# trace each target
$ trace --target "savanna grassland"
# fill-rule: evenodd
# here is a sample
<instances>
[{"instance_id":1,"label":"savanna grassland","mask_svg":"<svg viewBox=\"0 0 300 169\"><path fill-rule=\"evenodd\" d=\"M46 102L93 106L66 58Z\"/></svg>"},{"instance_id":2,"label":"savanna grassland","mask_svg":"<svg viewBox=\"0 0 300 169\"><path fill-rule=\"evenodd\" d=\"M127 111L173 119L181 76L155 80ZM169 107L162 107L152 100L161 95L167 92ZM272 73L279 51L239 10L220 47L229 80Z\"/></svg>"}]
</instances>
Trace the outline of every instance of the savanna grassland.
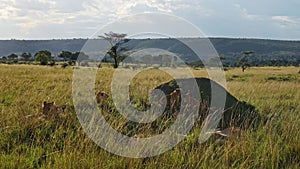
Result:
<instances>
[{"instance_id":1,"label":"savanna grassland","mask_svg":"<svg viewBox=\"0 0 300 169\"><path fill-rule=\"evenodd\" d=\"M59 67L7 65L0 65L0 168L150 168L256 168L300 168L300 91L300 79L299 68L291 67L274 67L250 68L243 72L239 69L229 69L226 73L228 91L240 100L245 101L255 106L263 118L263 123L255 130L246 130L240 138L227 141L223 146L213 142L208 142L204 144L198 144L199 129L194 129L187 138L171 150L158 156L145 159L133 159L116 156L100 148L85 134L78 121L72 102L72 86L73 68L63 69ZM154 87L170 80L171 77L157 69L153 69L137 75L131 84L137 107L141 105L138 100L147 100L147 95ZM67 105L66 111L59 120L40 118L42 101L54 101L58 105ZM101 68L97 74L96 91L105 91L110 94L110 83L114 70L110 68ZM206 76L205 70L193 70L196 77ZM124 120L120 117L120 123Z\"/></svg>"}]
</instances>

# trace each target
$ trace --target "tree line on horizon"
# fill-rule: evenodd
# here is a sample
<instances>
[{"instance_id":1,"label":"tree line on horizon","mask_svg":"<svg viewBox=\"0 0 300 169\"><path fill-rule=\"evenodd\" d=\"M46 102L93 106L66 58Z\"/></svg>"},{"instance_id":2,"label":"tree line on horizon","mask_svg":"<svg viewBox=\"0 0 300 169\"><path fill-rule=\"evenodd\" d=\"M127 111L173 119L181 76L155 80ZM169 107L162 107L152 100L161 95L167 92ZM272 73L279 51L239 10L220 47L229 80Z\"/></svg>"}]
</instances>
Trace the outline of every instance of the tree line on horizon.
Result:
<instances>
[{"instance_id":1,"label":"tree line on horizon","mask_svg":"<svg viewBox=\"0 0 300 169\"><path fill-rule=\"evenodd\" d=\"M24 63L28 63L35 62L41 65L52 65L56 63L54 62L59 62L59 61L63 62L67 62L74 63L76 60L77 62L80 55L81 60L88 60L89 58L89 56L82 52L75 52L73 53L69 51L63 51L56 56L53 56L51 52L47 50L42 50L37 52L34 54L29 53L31 52L25 52L20 55L13 53L7 56L2 56L0 59L1 59L1 63L17 63L20 61L24 61Z\"/></svg>"},{"instance_id":2,"label":"tree line on horizon","mask_svg":"<svg viewBox=\"0 0 300 169\"><path fill-rule=\"evenodd\" d=\"M41 65L50 65L52 66L56 64L56 62L64 62L64 64L75 65L76 61L80 66L80 63L84 61L86 62L93 61L88 55L82 52L77 52L63 51L56 56L52 56L51 52L47 50L42 50L33 54L24 52L20 55L13 53L7 56L0 57L1 63L19 63L22 61L28 63L34 62ZM244 72L248 67L255 66L299 66L300 60L298 59L270 59L258 60L255 51L241 51L240 54L236 54L237 59L233 62L232 58L224 57L220 57L223 67L240 67ZM121 62L125 62L138 63L138 61L132 59L124 54L128 49L122 45L130 41L130 39L126 39L127 34L110 32L105 34L98 37L102 39L108 41L111 45L110 49L106 51L106 55L102 61L103 62L108 62L112 64L114 68L118 68ZM153 64L160 64L161 67L165 61L167 66L173 65L171 63L175 58L171 56L158 56L150 61L146 56L141 57L141 61L146 61L143 63L148 63L150 67L152 63ZM192 67L204 67L204 66L201 60L190 62L184 63ZM211 63L214 63L214 56L210 58ZM214 64L207 66L215 66Z\"/></svg>"},{"instance_id":3,"label":"tree line on horizon","mask_svg":"<svg viewBox=\"0 0 300 169\"><path fill-rule=\"evenodd\" d=\"M2 56L0 59L0 63L7 64L23 64L21 63L31 64L33 63L41 65L47 65L54 66L58 62L62 62L68 66L74 66L77 61L80 66L80 62L84 63L90 61L92 61L88 55L82 52L77 52L63 51L56 56L52 56L51 52L47 50L41 50L34 54L28 53L30 52L25 52L20 55L13 53L7 56ZM256 53L252 51L242 51L243 57L236 61L233 65L227 62L226 58L222 57L220 58L223 65L223 67L240 67L244 71L249 67L277 66L294 66L298 67L300 62L300 61L290 61L282 59L281 60L275 59L277 60L258 61L252 56ZM105 57L101 62L111 63L114 68L119 67L120 62L123 65L127 63L139 63L131 58L124 55L118 54L116 55L117 57L112 56L108 54L109 57ZM141 62L148 63L150 67L152 64L157 64L161 66L163 65L170 66L172 61L172 56L167 56L169 57L159 55L154 58L152 62L145 56L140 58ZM188 65L195 68L200 67L204 67L203 63L199 60L191 63L185 63ZM215 59L212 56L211 60ZM252 52L248 54L247 52ZM116 60L113 59L116 58Z\"/></svg>"}]
</instances>

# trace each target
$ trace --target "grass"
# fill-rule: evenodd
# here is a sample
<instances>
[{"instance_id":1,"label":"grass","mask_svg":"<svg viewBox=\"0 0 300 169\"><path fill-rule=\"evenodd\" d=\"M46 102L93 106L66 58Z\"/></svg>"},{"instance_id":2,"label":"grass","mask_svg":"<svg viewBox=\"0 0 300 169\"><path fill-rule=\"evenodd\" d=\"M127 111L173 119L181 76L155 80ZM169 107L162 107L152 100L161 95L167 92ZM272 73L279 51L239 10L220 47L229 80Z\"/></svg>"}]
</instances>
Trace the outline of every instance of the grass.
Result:
<instances>
[{"instance_id":1,"label":"grass","mask_svg":"<svg viewBox=\"0 0 300 169\"><path fill-rule=\"evenodd\" d=\"M247 69L244 73L239 69L229 69L226 73L228 91L236 97L253 105L258 109L262 116L266 117L267 122L254 131L247 131L239 140L230 140L222 146L209 140L206 144L199 144L197 139L200 129L196 128L189 134L187 138L171 150L158 156L145 159L134 159L122 157L111 154L97 146L84 132L77 120L72 101L72 83L73 69L69 68L33 66L23 65L0 65L0 159L0 168L300 168L300 110L299 106L300 94L300 81L299 68L291 67L268 67ZM137 108L147 102L148 93L156 86L171 80L171 76L157 69L153 69L139 74L131 81L131 86ZM41 105L43 101L54 101L58 105L67 105L67 111L60 121L31 118L27 115L40 114ZM110 83L114 70L109 68L102 68L97 72L96 91L102 90L110 93ZM106 113L106 118L110 119L113 127L129 135L130 128L123 128L127 121L120 115L112 116ZM208 76L204 69L192 71L198 77ZM146 126L137 125L135 129ZM160 126L161 131L165 126ZM119 123L114 123L116 119Z\"/></svg>"}]
</instances>

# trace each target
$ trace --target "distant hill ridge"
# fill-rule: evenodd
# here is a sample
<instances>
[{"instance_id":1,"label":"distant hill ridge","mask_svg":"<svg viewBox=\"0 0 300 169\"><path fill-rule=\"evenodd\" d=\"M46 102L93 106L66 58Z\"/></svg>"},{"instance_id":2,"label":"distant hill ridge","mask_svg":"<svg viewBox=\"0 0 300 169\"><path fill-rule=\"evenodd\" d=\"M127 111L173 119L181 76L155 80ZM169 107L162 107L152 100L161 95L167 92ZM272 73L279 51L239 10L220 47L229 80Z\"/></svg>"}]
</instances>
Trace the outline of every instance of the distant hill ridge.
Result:
<instances>
[{"instance_id":1,"label":"distant hill ridge","mask_svg":"<svg viewBox=\"0 0 300 169\"><path fill-rule=\"evenodd\" d=\"M300 62L300 41L269 40L261 39L246 39L224 38L209 38L212 43L216 49L220 56L224 58L227 64L232 64L238 60L242 55L242 51L254 51L255 53L253 59L259 62L274 60ZM24 52L29 52L33 54L41 50L49 50L53 55L57 55L62 51L67 51L76 52L80 51L88 39L66 39L64 40L0 40L0 56L7 56L13 53L17 54L21 54ZM157 47L162 49L166 49L170 50L174 53L181 55L186 55L189 49L182 45L178 45L178 41L174 39L133 39L126 44L127 49L149 48L153 48ZM192 38L186 38L192 41L198 39ZM197 57L192 54L191 56L187 56L192 58Z\"/></svg>"}]
</instances>

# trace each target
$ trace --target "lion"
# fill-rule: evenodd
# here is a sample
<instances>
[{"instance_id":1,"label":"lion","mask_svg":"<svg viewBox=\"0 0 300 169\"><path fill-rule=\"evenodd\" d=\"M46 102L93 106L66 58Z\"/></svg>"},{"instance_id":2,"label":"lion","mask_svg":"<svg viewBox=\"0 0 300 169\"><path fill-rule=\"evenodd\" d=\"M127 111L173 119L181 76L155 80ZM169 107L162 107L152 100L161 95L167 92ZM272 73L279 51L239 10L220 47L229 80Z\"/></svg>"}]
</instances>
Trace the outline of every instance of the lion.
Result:
<instances>
[{"instance_id":1,"label":"lion","mask_svg":"<svg viewBox=\"0 0 300 169\"><path fill-rule=\"evenodd\" d=\"M176 89L171 93L168 95L167 96L167 106L170 106L171 111L174 112L176 111L178 106L180 102L180 89L178 88Z\"/></svg>"},{"instance_id":2,"label":"lion","mask_svg":"<svg viewBox=\"0 0 300 169\"><path fill-rule=\"evenodd\" d=\"M48 102L44 101L42 105L42 114L48 119L53 118L58 119L60 113L64 113L66 108L66 105L60 106L55 105L55 102Z\"/></svg>"},{"instance_id":3,"label":"lion","mask_svg":"<svg viewBox=\"0 0 300 169\"><path fill-rule=\"evenodd\" d=\"M231 140L240 139L238 138L242 137L242 135L244 131L240 128L233 127L227 128L223 130L217 130L213 132L209 132L209 133L213 134L213 139L215 139L219 144L223 145L226 141Z\"/></svg>"},{"instance_id":4,"label":"lion","mask_svg":"<svg viewBox=\"0 0 300 169\"><path fill-rule=\"evenodd\" d=\"M102 105L106 102L109 97L109 95L102 91L101 91L97 93L96 96L96 100L98 104Z\"/></svg>"},{"instance_id":5,"label":"lion","mask_svg":"<svg viewBox=\"0 0 300 169\"><path fill-rule=\"evenodd\" d=\"M166 83L157 86L154 90L161 90L167 97L167 110L170 110L171 113L178 113L174 110L181 106L190 106L187 108L193 108L193 105L199 105L200 103L198 114L200 124L205 120L211 107L211 103L213 95L213 93L216 98L216 93L225 93L226 95L225 103L224 107L212 107L217 110L219 109L223 110L222 117L218 125L221 130L231 127L248 128L254 128L258 127L261 119L259 112L257 111L255 107L243 101L240 101L231 94L223 87L216 82L210 79L206 78L190 78L186 79L180 79L172 80ZM199 94L191 92L192 93L183 94L182 98L181 98L179 87L181 87L177 84L190 87L190 91L199 90ZM179 104L182 99L186 102L182 105ZM215 89L215 93L211 92ZM194 81L197 83L194 86Z\"/></svg>"}]
</instances>

